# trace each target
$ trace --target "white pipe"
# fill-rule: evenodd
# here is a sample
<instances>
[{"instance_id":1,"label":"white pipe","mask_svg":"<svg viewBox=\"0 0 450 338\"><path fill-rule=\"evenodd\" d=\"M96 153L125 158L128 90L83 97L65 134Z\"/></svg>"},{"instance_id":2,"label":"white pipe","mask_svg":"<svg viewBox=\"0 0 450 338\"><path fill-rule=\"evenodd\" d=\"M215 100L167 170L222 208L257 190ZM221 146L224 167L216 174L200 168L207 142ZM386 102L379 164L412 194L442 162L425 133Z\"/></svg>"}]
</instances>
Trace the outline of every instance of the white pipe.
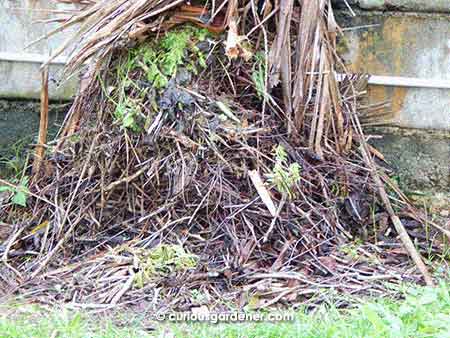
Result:
<instances>
[{"instance_id":1,"label":"white pipe","mask_svg":"<svg viewBox=\"0 0 450 338\"><path fill-rule=\"evenodd\" d=\"M404 87L427 88L446 89L450 89L450 80L438 79L434 79L414 78L406 77L384 76L380 76L370 75L368 82L371 85L380 85L391 86Z\"/></svg>"},{"instance_id":2,"label":"white pipe","mask_svg":"<svg viewBox=\"0 0 450 338\"><path fill-rule=\"evenodd\" d=\"M4 52L0 52L0 61L15 62L34 63L41 64L47 61L49 57L41 54L33 53L16 53ZM57 57L49 64L60 65L65 65L68 61L68 57Z\"/></svg>"},{"instance_id":3,"label":"white pipe","mask_svg":"<svg viewBox=\"0 0 450 338\"><path fill-rule=\"evenodd\" d=\"M387 76L368 75L368 85L392 86L399 87L423 88L448 89L450 89L450 80L438 79L429 79L409 77ZM339 82L346 76L344 74L336 74Z\"/></svg>"},{"instance_id":4,"label":"white pipe","mask_svg":"<svg viewBox=\"0 0 450 338\"><path fill-rule=\"evenodd\" d=\"M409 77L387 76L368 75L368 84L371 85L392 86L399 87L427 88L444 89L450 89L450 80L438 79L429 79ZM33 53L18 53L0 52L0 61L35 63L41 64L46 62L49 56ZM65 65L69 61L68 57L61 56L54 59L50 64ZM340 81L346 76L343 74L336 74L338 80Z\"/></svg>"}]
</instances>

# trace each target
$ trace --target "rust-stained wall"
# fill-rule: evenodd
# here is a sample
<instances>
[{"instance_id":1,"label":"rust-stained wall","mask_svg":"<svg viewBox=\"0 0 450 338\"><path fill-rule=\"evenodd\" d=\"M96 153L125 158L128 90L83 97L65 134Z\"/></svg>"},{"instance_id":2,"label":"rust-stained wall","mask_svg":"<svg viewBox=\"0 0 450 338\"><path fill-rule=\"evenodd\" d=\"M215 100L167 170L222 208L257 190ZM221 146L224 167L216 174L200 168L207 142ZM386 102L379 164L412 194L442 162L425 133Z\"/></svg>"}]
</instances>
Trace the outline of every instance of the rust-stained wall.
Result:
<instances>
[{"instance_id":1,"label":"rust-stained wall","mask_svg":"<svg viewBox=\"0 0 450 338\"><path fill-rule=\"evenodd\" d=\"M357 4L366 6L370 1L351 1L357 16L352 17L344 4L337 13L338 20L345 31L345 38L340 41L338 49L350 71L374 75L413 78L450 80L450 13L424 13L430 11L443 2L435 1L425 2L415 1L419 13L392 11L393 7L386 7L387 1L378 1L380 9L387 9L391 11L368 11L358 10ZM372 85L368 88L370 103L389 102L389 110L387 115L380 115L374 121L379 127L369 132L383 137L370 139L372 143L384 154L387 164L394 169L401 187L407 191L430 192L434 197L436 192L441 192L450 199L450 89L421 88ZM407 4L402 0L389 0L391 4ZM412 1L402 9L412 8ZM449 3L448 10L450 12L450 0L445 0ZM334 0L342 5L342 1ZM374 0L371 5L376 5Z\"/></svg>"},{"instance_id":2,"label":"rust-stained wall","mask_svg":"<svg viewBox=\"0 0 450 338\"><path fill-rule=\"evenodd\" d=\"M366 12L357 12L357 17L352 17L346 12L339 13L341 24L345 27L361 27L357 29L346 30L345 37L339 45L339 49L351 71L358 73L366 73L374 75L410 77L450 80L450 15L443 14ZM402 127L439 129L450 130L450 90L444 89L404 88L385 86L370 86L369 91L371 102L379 102L387 100L391 103L391 112L386 121L390 124Z\"/></svg>"},{"instance_id":3,"label":"rust-stained wall","mask_svg":"<svg viewBox=\"0 0 450 338\"><path fill-rule=\"evenodd\" d=\"M450 13L450 0L332 0L332 4L337 8L345 8L349 5L355 8L359 8L369 10L387 10L394 11L417 12L444 13Z\"/></svg>"}]
</instances>

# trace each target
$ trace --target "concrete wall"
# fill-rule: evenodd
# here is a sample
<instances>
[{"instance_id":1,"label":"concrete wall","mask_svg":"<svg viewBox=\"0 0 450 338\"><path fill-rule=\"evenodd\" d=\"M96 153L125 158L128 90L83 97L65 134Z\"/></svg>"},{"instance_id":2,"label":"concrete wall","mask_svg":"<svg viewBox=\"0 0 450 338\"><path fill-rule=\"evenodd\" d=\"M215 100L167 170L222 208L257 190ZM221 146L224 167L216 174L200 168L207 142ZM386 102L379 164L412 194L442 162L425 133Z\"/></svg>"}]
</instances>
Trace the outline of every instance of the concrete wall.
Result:
<instances>
[{"instance_id":1,"label":"concrete wall","mask_svg":"<svg viewBox=\"0 0 450 338\"><path fill-rule=\"evenodd\" d=\"M369 26L368 28L350 30L346 30L346 39L341 40L339 47L340 51L350 70L357 73L365 73L375 75L419 78L450 81L450 15L440 14L375 12L358 12L356 17L352 17L347 13L339 13L341 21L348 27ZM439 129L450 130L450 89L401 87L389 86L371 86L369 90L372 103L387 100L391 102L391 113L386 121L398 127Z\"/></svg>"},{"instance_id":2,"label":"concrete wall","mask_svg":"<svg viewBox=\"0 0 450 338\"><path fill-rule=\"evenodd\" d=\"M68 35L60 35L43 41L29 48L25 49L27 45L55 27L55 24L45 24L38 21L49 19L49 11L72 9L72 5L63 4L50 0L0 0L0 74L2 81L0 81L0 98L21 98L26 99L39 98L41 84L39 70L40 66L39 59L43 59L61 43ZM62 64L51 65L50 72L51 79L50 84L50 98L67 100L71 98L75 92L77 80L64 81L60 87L56 84L62 80ZM13 60L19 59L23 60L19 62Z\"/></svg>"},{"instance_id":3,"label":"concrete wall","mask_svg":"<svg viewBox=\"0 0 450 338\"><path fill-rule=\"evenodd\" d=\"M346 0L347 4L342 0L332 0L332 3L338 8L346 8L348 4L355 7L368 10L387 10L416 12L449 13L450 4L450 0Z\"/></svg>"},{"instance_id":4,"label":"concrete wall","mask_svg":"<svg viewBox=\"0 0 450 338\"><path fill-rule=\"evenodd\" d=\"M338 50L350 71L380 76L394 76L409 79L413 78L439 80L448 84L450 80L450 0L359 0L347 1L353 10L350 11L344 1L334 0L334 5L339 9L336 13L338 20L345 33L345 38L339 41ZM372 122L383 127L373 128L367 131L383 138L373 138L373 144L383 152L389 165L395 170L403 188L410 191L415 190L434 192L438 191L450 193L450 89L428 88L419 88L411 86L373 85L368 87L369 103L388 102L388 114L377 118Z\"/></svg>"}]
</instances>

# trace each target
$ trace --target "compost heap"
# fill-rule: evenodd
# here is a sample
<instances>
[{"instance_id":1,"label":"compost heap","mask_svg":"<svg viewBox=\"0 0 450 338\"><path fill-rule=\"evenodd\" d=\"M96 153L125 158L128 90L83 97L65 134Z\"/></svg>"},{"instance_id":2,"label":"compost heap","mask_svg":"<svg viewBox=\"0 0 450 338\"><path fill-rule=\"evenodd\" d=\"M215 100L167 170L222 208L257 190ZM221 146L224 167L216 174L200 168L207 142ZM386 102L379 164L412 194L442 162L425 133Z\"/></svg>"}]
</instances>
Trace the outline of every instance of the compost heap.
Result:
<instances>
[{"instance_id":1,"label":"compost heap","mask_svg":"<svg viewBox=\"0 0 450 338\"><path fill-rule=\"evenodd\" d=\"M198 21L198 9L172 1L124 1L90 2L63 23L63 27L80 21L85 23L74 40L78 48L67 69L83 69L82 87L57 142L49 151L41 172L35 175L26 215L9 240L3 274L9 290L33 290L24 294L39 299L62 300L91 307L149 301L154 307L185 309L203 304L225 309L230 304L260 308L279 303L298 305L327 299L330 291L382 295L389 291L380 281L399 282L420 280L420 274L409 260L380 198L371 164L381 163L382 155L366 144L359 120L372 116L376 107L364 106L365 77L335 76L336 72L346 72L334 50L338 30L328 1L281 1L273 8L270 1L230 1L203 8ZM409 207L393 184L389 190L395 207L421 252L440 252L442 238L432 231L425 238L418 213ZM384 182L389 182L385 169L376 167ZM4 214L13 208L9 203L1 209Z\"/></svg>"}]
</instances>

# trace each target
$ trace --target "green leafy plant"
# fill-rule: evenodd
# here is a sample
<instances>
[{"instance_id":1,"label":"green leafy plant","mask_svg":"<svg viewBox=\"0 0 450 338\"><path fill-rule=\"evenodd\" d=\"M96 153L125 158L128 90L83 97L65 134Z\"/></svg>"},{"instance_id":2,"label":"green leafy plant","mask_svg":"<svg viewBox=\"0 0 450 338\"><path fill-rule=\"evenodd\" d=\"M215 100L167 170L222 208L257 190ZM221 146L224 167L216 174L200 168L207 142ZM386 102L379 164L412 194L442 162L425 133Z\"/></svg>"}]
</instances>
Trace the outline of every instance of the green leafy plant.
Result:
<instances>
[{"instance_id":1,"label":"green leafy plant","mask_svg":"<svg viewBox=\"0 0 450 338\"><path fill-rule=\"evenodd\" d=\"M18 183L15 187L11 186L5 186L7 185L0 186L0 192L8 192L12 194L11 202L15 205L21 206L25 208L27 200L29 194L28 185L29 178L25 175Z\"/></svg>"},{"instance_id":2,"label":"green leafy plant","mask_svg":"<svg viewBox=\"0 0 450 338\"><path fill-rule=\"evenodd\" d=\"M267 71L266 66L266 62L264 54L259 52L254 55L255 60L251 76L256 90L259 98L263 98L267 96L265 82L266 84L266 77Z\"/></svg>"},{"instance_id":3,"label":"green leafy plant","mask_svg":"<svg viewBox=\"0 0 450 338\"><path fill-rule=\"evenodd\" d=\"M276 161L272 173L268 176L270 184L271 182L279 192L287 194L288 198L293 198L295 195L293 191L294 185L299 182L301 177L300 174L301 168L299 164L297 163L288 164L288 157L286 152L283 146L278 145L275 150L275 155Z\"/></svg>"},{"instance_id":4,"label":"green leafy plant","mask_svg":"<svg viewBox=\"0 0 450 338\"><path fill-rule=\"evenodd\" d=\"M131 129L136 132L140 130L139 126L137 123L137 117L141 114L141 110L138 104L130 99L126 98L120 102L119 102L114 113L115 118L120 121L123 128Z\"/></svg>"},{"instance_id":5,"label":"green leafy plant","mask_svg":"<svg viewBox=\"0 0 450 338\"><path fill-rule=\"evenodd\" d=\"M21 177L28 162L28 157L27 148L30 143L32 143L32 137L28 136L18 140L6 150L7 155L0 157L0 170L5 176L10 177Z\"/></svg>"},{"instance_id":6,"label":"green leafy plant","mask_svg":"<svg viewBox=\"0 0 450 338\"><path fill-rule=\"evenodd\" d=\"M137 59L141 59L136 64L143 69L146 73L147 80L152 84L154 88L158 89L163 88L167 86L169 80L167 76L163 73L159 66L160 60L157 60L159 56L155 49L147 45L143 45L137 49L134 54Z\"/></svg>"},{"instance_id":7,"label":"green leafy plant","mask_svg":"<svg viewBox=\"0 0 450 338\"><path fill-rule=\"evenodd\" d=\"M190 32L185 30L183 31L175 32L171 32L167 33L165 37L161 41L160 47L165 51L161 55L161 67L165 75L171 76L175 74L178 66L182 64L186 53L190 36Z\"/></svg>"},{"instance_id":8,"label":"green leafy plant","mask_svg":"<svg viewBox=\"0 0 450 338\"><path fill-rule=\"evenodd\" d=\"M155 42L143 43L131 50L119 60L116 69L116 76L117 82L112 86L108 86L99 78L103 91L107 97L115 106L113 116L123 129L139 132L147 119L143 114L141 105L139 100L145 98L149 88L140 86L133 80L133 73L143 71L152 88L158 90L164 89L168 84L171 78L175 76L179 67L183 64L190 72L197 73L197 66L206 67L206 60L200 49L196 46L197 42L205 40L209 34L207 30L188 26L167 32L162 38ZM138 94L133 100L130 96L131 91Z\"/></svg>"},{"instance_id":9,"label":"green leafy plant","mask_svg":"<svg viewBox=\"0 0 450 338\"><path fill-rule=\"evenodd\" d=\"M196 266L198 261L198 257L185 251L183 247L179 245L174 245L162 244L152 249L131 249L131 251L139 265L139 271L136 275L135 279L135 283L138 287L142 288L146 282L151 281L153 278L166 276L172 272L187 270Z\"/></svg>"},{"instance_id":10,"label":"green leafy plant","mask_svg":"<svg viewBox=\"0 0 450 338\"><path fill-rule=\"evenodd\" d=\"M192 59L195 59L199 66L206 67L206 61L204 56L200 49L195 44L195 42L204 41L209 34L207 30L196 28L191 26L187 26L182 29L173 30L165 34L157 44L143 44L134 51L132 53L135 59L135 67L140 67L145 70L148 80L157 90L166 87L171 77L175 76L179 66L186 64L186 68L196 73L196 66Z\"/></svg>"},{"instance_id":11,"label":"green leafy plant","mask_svg":"<svg viewBox=\"0 0 450 338\"><path fill-rule=\"evenodd\" d=\"M359 238L354 241L349 243L344 244L339 247L339 251L344 254L348 256L352 259L357 259L360 257L360 253L358 252L358 248L362 246L362 242Z\"/></svg>"}]
</instances>

